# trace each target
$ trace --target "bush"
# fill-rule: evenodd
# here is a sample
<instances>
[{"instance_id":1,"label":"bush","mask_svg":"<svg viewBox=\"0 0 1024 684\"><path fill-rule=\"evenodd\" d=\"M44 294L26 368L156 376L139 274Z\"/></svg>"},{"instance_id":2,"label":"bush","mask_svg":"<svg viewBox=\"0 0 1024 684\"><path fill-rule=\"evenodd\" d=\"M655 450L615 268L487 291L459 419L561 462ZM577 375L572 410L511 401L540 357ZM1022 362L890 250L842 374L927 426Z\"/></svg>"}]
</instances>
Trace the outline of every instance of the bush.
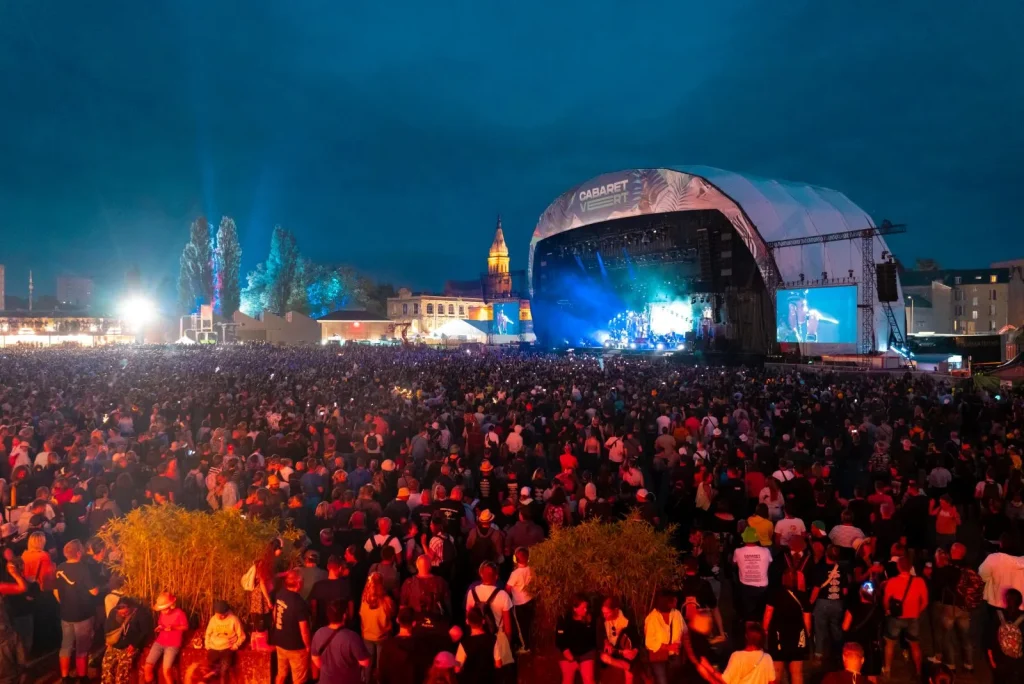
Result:
<instances>
[{"instance_id":1,"label":"bush","mask_svg":"<svg viewBox=\"0 0 1024 684\"><path fill-rule=\"evenodd\" d=\"M237 511L197 512L174 506L147 506L132 511L122 518L111 520L97 535L112 549L110 566L125 579L124 593L152 606L161 591L170 591L177 597L179 606L202 626L212 614L212 605L215 600L226 600L243 621L249 614L249 595L241 588L241 577L275 537L282 536L294 540L299 535L291 530L281 534L276 523L243 518Z\"/></svg>"},{"instance_id":2,"label":"bush","mask_svg":"<svg viewBox=\"0 0 1024 684\"><path fill-rule=\"evenodd\" d=\"M608 524L591 521L578 526L552 530L552 537L530 549L530 563L533 576L530 589L538 601L541 615L549 623L566 610L575 594L618 596L627 612L639 625L653 606L656 593L659 589L677 587L682 575L675 548L669 542L671 530L659 532L640 519L633 517L624 521Z\"/></svg>"}]
</instances>

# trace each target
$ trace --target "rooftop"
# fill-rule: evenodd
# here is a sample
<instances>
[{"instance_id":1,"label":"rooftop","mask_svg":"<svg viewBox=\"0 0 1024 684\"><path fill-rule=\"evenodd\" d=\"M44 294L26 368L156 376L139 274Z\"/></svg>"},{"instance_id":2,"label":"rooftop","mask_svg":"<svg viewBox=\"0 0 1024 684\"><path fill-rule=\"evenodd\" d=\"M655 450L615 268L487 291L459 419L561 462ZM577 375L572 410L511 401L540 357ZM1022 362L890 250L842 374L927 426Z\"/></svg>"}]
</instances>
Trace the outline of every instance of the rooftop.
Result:
<instances>
[{"instance_id":1,"label":"rooftop","mask_svg":"<svg viewBox=\"0 0 1024 684\"><path fill-rule=\"evenodd\" d=\"M1010 268L982 268L980 269L946 269L922 271L909 270L903 272L900 276L900 283L904 286L919 286L928 285L934 281L939 281L948 286L963 285L1002 284L1008 283L1010 278Z\"/></svg>"},{"instance_id":2,"label":"rooftop","mask_svg":"<svg viewBox=\"0 0 1024 684\"><path fill-rule=\"evenodd\" d=\"M388 319L368 311L364 310L338 310L316 319L320 322L329 322L334 321L339 322L389 322Z\"/></svg>"}]
</instances>

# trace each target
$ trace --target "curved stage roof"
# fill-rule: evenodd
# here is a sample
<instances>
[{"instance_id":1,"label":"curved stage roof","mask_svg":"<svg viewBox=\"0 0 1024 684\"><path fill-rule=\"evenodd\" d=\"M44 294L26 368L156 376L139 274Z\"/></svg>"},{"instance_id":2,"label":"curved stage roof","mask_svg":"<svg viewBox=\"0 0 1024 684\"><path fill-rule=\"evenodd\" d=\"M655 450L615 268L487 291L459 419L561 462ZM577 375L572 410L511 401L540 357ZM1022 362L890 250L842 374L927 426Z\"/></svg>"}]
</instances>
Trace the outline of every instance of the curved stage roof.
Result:
<instances>
[{"instance_id":1,"label":"curved stage roof","mask_svg":"<svg viewBox=\"0 0 1024 684\"><path fill-rule=\"evenodd\" d=\"M718 210L727 217L750 250L767 283L772 260L765 243L783 239L843 232L875 225L870 216L839 191L810 185L759 178L704 166L681 166L655 169L635 169L600 175L570 189L551 203L541 216L531 239L528 268L531 291L535 248L541 240L569 230L618 218L691 210ZM861 242L856 240L777 249L774 260L782 281L797 281L803 272L808 280L818 279L824 270L834 277L845 277L851 268L859 281L862 270ZM888 324L883 309L875 306L876 348L885 349L888 337ZM882 262L882 252L888 249L882 237L873 241L873 262ZM891 305L902 321L902 292L899 300Z\"/></svg>"}]
</instances>

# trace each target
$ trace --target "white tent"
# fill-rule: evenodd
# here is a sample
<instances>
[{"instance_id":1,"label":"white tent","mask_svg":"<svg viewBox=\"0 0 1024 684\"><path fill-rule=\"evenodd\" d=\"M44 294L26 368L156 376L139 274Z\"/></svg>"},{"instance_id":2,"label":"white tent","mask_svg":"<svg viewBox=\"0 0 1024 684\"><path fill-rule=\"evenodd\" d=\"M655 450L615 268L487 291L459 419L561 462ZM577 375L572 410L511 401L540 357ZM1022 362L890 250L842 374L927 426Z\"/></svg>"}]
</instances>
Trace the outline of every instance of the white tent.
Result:
<instances>
[{"instance_id":1,"label":"white tent","mask_svg":"<svg viewBox=\"0 0 1024 684\"><path fill-rule=\"evenodd\" d=\"M487 334L465 320L455 319L447 322L443 325L436 329L431 334L431 338L436 339L445 339L462 342L472 342L487 343Z\"/></svg>"},{"instance_id":2,"label":"white tent","mask_svg":"<svg viewBox=\"0 0 1024 684\"><path fill-rule=\"evenodd\" d=\"M194 345L198 343L187 336L183 336L175 342L176 344L183 345Z\"/></svg>"}]
</instances>

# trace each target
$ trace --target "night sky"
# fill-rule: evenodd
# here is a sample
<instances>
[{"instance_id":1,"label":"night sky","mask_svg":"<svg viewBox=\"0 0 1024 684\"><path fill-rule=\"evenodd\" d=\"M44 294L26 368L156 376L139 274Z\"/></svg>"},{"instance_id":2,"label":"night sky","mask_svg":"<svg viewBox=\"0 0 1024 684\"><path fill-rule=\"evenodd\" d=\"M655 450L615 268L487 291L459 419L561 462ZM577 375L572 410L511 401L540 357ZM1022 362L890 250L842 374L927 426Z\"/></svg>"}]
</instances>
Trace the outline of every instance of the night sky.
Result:
<instances>
[{"instance_id":1,"label":"night sky","mask_svg":"<svg viewBox=\"0 0 1024 684\"><path fill-rule=\"evenodd\" d=\"M636 167L696 164L829 186L847 194L876 218L908 223L912 233L889 241L903 261L929 255L947 266L982 266L996 259L1024 257L1024 232L1017 204L1024 181L1024 4L1016 0L905 2L738 1L704 2L313 2L185 0L49 3L0 1L0 262L7 266L7 293L23 295L31 266L39 293L53 292L61 271L118 283L129 265L139 264L145 281L165 302L173 299L178 257L193 216L235 217L244 249L243 273L265 257L271 229L277 222L294 230L304 253L324 261L348 262L381 279L418 288L439 288L446 278L472 278L482 270L497 212L502 213L515 268L525 268L528 239L546 204L571 186L602 172Z\"/></svg>"}]
</instances>

